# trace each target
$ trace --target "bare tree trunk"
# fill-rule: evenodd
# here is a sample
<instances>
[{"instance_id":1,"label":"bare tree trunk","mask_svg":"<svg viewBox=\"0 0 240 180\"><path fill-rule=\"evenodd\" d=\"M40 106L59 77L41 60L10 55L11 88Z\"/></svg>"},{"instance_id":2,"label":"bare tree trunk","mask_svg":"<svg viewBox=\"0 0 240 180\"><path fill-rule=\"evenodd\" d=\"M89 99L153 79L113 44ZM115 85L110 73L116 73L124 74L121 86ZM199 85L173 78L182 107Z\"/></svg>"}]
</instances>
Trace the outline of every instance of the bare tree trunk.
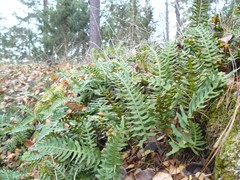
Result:
<instances>
[{"instance_id":1,"label":"bare tree trunk","mask_svg":"<svg viewBox=\"0 0 240 180\"><path fill-rule=\"evenodd\" d=\"M47 27L46 28L47 23L45 17L46 19L47 13L46 11L48 7L48 0L43 0L43 5L44 19L44 23L43 21L44 25L43 23L44 28L44 32L45 31Z\"/></svg>"},{"instance_id":2,"label":"bare tree trunk","mask_svg":"<svg viewBox=\"0 0 240 180\"><path fill-rule=\"evenodd\" d=\"M166 11L166 20L165 18L166 24L166 40L169 41L169 13L168 4L168 0L165 1Z\"/></svg>"},{"instance_id":3,"label":"bare tree trunk","mask_svg":"<svg viewBox=\"0 0 240 180\"><path fill-rule=\"evenodd\" d=\"M180 30L181 26L180 15L180 11L179 0L175 0L175 8L176 22L177 20L176 24L177 30L176 35L177 37L180 33L181 29Z\"/></svg>"},{"instance_id":4,"label":"bare tree trunk","mask_svg":"<svg viewBox=\"0 0 240 180\"><path fill-rule=\"evenodd\" d=\"M47 8L48 4L48 0L43 0L43 9L45 10Z\"/></svg>"},{"instance_id":5,"label":"bare tree trunk","mask_svg":"<svg viewBox=\"0 0 240 180\"><path fill-rule=\"evenodd\" d=\"M90 8L90 35L89 46L89 50L95 48L99 49L101 45L100 36L100 0L89 0Z\"/></svg>"},{"instance_id":6,"label":"bare tree trunk","mask_svg":"<svg viewBox=\"0 0 240 180\"><path fill-rule=\"evenodd\" d=\"M132 13L131 17L132 15L131 19L130 34L130 44L133 45L135 44L136 32L136 23L137 7L136 0L131 0L131 15Z\"/></svg>"},{"instance_id":7,"label":"bare tree trunk","mask_svg":"<svg viewBox=\"0 0 240 180\"><path fill-rule=\"evenodd\" d=\"M43 16L44 14L43 21L43 36L46 37L48 36L48 26L47 28L48 24L47 26L48 16L47 12L48 4L48 0L43 0ZM48 50L46 46L44 44L44 51L47 52Z\"/></svg>"}]
</instances>

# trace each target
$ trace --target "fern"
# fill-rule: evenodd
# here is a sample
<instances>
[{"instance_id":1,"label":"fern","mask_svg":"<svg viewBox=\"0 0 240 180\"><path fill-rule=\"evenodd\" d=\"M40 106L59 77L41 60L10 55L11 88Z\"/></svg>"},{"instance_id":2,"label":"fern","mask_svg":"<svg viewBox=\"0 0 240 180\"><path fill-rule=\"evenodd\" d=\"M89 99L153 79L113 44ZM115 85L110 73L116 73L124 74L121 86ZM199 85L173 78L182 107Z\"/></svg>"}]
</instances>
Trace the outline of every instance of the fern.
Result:
<instances>
[{"instance_id":1,"label":"fern","mask_svg":"<svg viewBox=\"0 0 240 180\"><path fill-rule=\"evenodd\" d=\"M122 119L120 126L114 128L114 134L112 134L109 138L107 144L106 142L106 146L101 155L101 162L100 166L97 171L99 173L95 176L99 179L104 179L108 180L113 179L120 179L120 173L119 171L122 164L121 155L122 154L121 152L124 146L126 146L126 143L125 143L128 139L129 138L125 137L125 130L126 126L124 120Z\"/></svg>"},{"instance_id":2,"label":"fern","mask_svg":"<svg viewBox=\"0 0 240 180\"><path fill-rule=\"evenodd\" d=\"M216 69L225 62L222 59L223 55L222 55L218 52L220 51L218 47L217 46L217 39L212 37L214 36L212 32L210 31L205 27L201 25L198 25L200 26L194 28L190 28L188 32L186 34L186 44L188 49L191 49L191 51L198 59L202 65L201 69L204 71L208 70L209 71Z\"/></svg>"},{"instance_id":3,"label":"fern","mask_svg":"<svg viewBox=\"0 0 240 180\"><path fill-rule=\"evenodd\" d=\"M12 151L16 149L16 147L22 145L27 138L28 140L29 135L30 135L28 131L22 131L20 132L19 132L15 134L13 134L15 135L10 138L12 139L7 140L5 143L5 148L6 148L10 151Z\"/></svg>"},{"instance_id":4,"label":"fern","mask_svg":"<svg viewBox=\"0 0 240 180\"><path fill-rule=\"evenodd\" d=\"M195 0L194 4L193 2L192 16L190 18L191 22L191 26L194 27L198 27L196 26L202 25L206 26L208 25L208 21L209 17L207 13L208 13L208 3L203 0Z\"/></svg>"},{"instance_id":5,"label":"fern","mask_svg":"<svg viewBox=\"0 0 240 180\"><path fill-rule=\"evenodd\" d=\"M7 169L1 169L0 172L0 179L7 180L18 180L24 178L25 175L23 173Z\"/></svg>"},{"instance_id":6,"label":"fern","mask_svg":"<svg viewBox=\"0 0 240 180\"><path fill-rule=\"evenodd\" d=\"M97 158L92 159L91 157L87 157L88 152L91 150L90 148L86 147L81 147L81 146L78 141L75 141L69 138L60 138L62 137L56 138L52 137L44 141L42 141L38 143L32 148L31 147L31 151L36 151L49 155L54 155L54 156L58 161L62 162L66 160L66 159L70 159L71 161L75 161L76 163L80 163L84 161L84 160L88 160L88 162L95 161L96 159ZM96 150L96 155L98 154Z\"/></svg>"},{"instance_id":7,"label":"fern","mask_svg":"<svg viewBox=\"0 0 240 180\"><path fill-rule=\"evenodd\" d=\"M149 113L149 107L147 103L144 101L145 97L141 90L141 88L132 81L132 78L128 72L124 72L122 73L115 73L113 78L113 83L115 83L117 87L118 91L118 92L117 96L125 103L127 111L126 114L126 120L128 120L128 124L130 129L131 129L132 135L134 137L138 136L136 137L142 138L138 145L142 145L144 141L146 141L148 136L150 136L153 134L149 131L153 126L154 122L155 123L153 118Z\"/></svg>"},{"instance_id":8,"label":"fern","mask_svg":"<svg viewBox=\"0 0 240 180\"><path fill-rule=\"evenodd\" d=\"M222 91L221 87L226 83L225 78L218 73L217 72L213 72L203 84L203 87L199 88L199 90L192 96L191 101L188 108L188 113L185 112L184 108L180 105L181 114L177 114L180 125L180 128L176 128L173 124L172 127L173 133L176 137L176 140L171 139L173 140L170 144L172 147L172 151L167 154L170 155L175 153L182 148L190 148L198 155L197 151L202 149L201 148L201 147L204 143L202 133L200 128L198 124L192 121L193 115L193 113L197 112L198 110L203 109L208 101L216 97L217 96L219 96Z\"/></svg>"},{"instance_id":9,"label":"fern","mask_svg":"<svg viewBox=\"0 0 240 180\"><path fill-rule=\"evenodd\" d=\"M156 88L158 88L158 90L160 93L162 89L160 88L164 88L165 84L171 84L173 83L174 75L174 61L175 61L178 54L177 55L177 50L175 45L172 43L166 43L160 51L159 53L155 50L151 48L150 47L151 57L151 63L150 65L152 69L153 77L153 81L150 80L151 84Z\"/></svg>"}]
</instances>

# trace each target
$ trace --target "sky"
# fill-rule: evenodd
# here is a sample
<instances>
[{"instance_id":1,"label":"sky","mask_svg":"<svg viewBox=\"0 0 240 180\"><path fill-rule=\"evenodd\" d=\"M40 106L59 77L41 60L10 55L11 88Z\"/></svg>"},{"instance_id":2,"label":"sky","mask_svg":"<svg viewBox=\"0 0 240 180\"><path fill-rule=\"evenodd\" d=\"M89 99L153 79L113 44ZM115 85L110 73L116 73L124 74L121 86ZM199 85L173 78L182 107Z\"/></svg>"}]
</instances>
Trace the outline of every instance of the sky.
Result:
<instances>
[{"instance_id":1,"label":"sky","mask_svg":"<svg viewBox=\"0 0 240 180\"><path fill-rule=\"evenodd\" d=\"M3 26L8 26L8 27L16 24L17 23L16 19L13 15L14 12L21 13L25 13L23 12L28 10L23 8L25 7L17 0L0 0L0 15L6 19L1 22L0 26L5 25ZM150 0L151 4L154 9L154 19L160 24L157 27L156 32L153 38L158 38L159 34L162 34L162 30L163 32L164 28L159 26L162 24L164 20L165 6L165 0ZM170 38L172 38L175 36L176 22L175 17L174 10L173 6L170 5L169 7L170 13L169 19L170 25ZM173 0L169 0L169 3L173 2ZM146 0L142 0L143 3Z\"/></svg>"}]
</instances>

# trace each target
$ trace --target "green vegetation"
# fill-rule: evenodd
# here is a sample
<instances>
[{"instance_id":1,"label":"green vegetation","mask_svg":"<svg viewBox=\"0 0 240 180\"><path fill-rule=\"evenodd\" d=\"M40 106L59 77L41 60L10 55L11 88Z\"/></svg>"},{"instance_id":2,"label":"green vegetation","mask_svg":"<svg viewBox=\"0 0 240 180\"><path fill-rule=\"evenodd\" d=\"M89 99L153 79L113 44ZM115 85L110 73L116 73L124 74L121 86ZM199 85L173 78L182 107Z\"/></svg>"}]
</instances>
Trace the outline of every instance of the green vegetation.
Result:
<instances>
[{"instance_id":1,"label":"green vegetation","mask_svg":"<svg viewBox=\"0 0 240 180\"><path fill-rule=\"evenodd\" d=\"M132 56L125 55L115 56L110 60L106 55L107 51L96 55L92 64L73 68L61 73L62 82L53 86L42 96L34 108L28 110L24 117L13 123L0 121L0 140L9 140L1 145L2 151L13 151L17 148L21 148L24 153L18 156L21 161L21 167L9 169L5 168L0 170L0 179L7 179L32 178L45 179L117 179L121 178L120 170L122 166L122 156L129 146L142 147L144 143L150 142L149 138L163 132L167 134L168 142L171 146L168 156L181 152L186 149L191 149L195 154L199 154L205 147L206 140L204 135L207 131L202 125L202 120L198 118L205 109L223 93L227 86L227 80L233 73L226 75L221 71L229 62L239 60L239 47L236 47L232 53L228 53L219 43L215 32L209 30L209 23L205 23L206 19L197 19L200 15L201 4L195 4L192 19L194 23L185 31L184 36L179 39L179 44L167 42L161 48L148 43L142 43L136 50L136 54ZM37 175L32 172L37 171Z\"/></svg>"}]
</instances>

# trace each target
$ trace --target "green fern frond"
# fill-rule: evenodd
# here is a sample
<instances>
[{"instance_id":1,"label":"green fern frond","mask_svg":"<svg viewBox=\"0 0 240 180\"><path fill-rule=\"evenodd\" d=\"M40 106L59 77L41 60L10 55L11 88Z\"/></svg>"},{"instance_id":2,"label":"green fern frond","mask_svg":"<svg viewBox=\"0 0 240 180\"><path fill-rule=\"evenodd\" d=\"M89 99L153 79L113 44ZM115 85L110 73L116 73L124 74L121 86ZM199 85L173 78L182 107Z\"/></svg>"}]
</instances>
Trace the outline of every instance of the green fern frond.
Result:
<instances>
[{"instance_id":1,"label":"green fern frond","mask_svg":"<svg viewBox=\"0 0 240 180\"><path fill-rule=\"evenodd\" d=\"M10 151L11 151L15 150L17 146L23 144L25 140L29 138L30 134L28 131L20 131L22 132L15 133L12 138L6 141L5 144L5 148L6 148Z\"/></svg>"},{"instance_id":2,"label":"green fern frond","mask_svg":"<svg viewBox=\"0 0 240 180\"><path fill-rule=\"evenodd\" d=\"M63 123L53 122L49 123L51 124L42 124L38 126L37 126L36 130L39 131L37 135L37 142L43 139L49 135L49 134L63 132L67 131L67 130L63 128Z\"/></svg>"},{"instance_id":3,"label":"green fern frond","mask_svg":"<svg viewBox=\"0 0 240 180\"><path fill-rule=\"evenodd\" d=\"M19 132L28 131L34 131L35 129L36 128L32 125L26 125L24 126L18 126L14 128L14 129L9 132L10 134L14 134Z\"/></svg>"},{"instance_id":4,"label":"green fern frond","mask_svg":"<svg viewBox=\"0 0 240 180\"><path fill-rule=\"evenodd\" d=\"M52 162L48 160L45 160L45 165L44 169L46 169L45 172L41 172L41 170L40 171L41 173L40 174L38 179L50 179L48 178L52 179L65 180L67 179L67 175L70 175L68 176L73 177L73 175L71 176L63 164L59 164Z\"/></svg>"},{"instance_id":5,"label":"green fern frond","mask_svg":"<svg viewBox=\"0 0 240 180\"><path fill-rule=\"evenodd\" d=\"M223 75L223 74L216 71L214 72L212 72L207 78L203 84L203 85L193 96L189 105L188 115L189 119L192 115L193 117L193 113L199 110L204 108L207 102L211 99L215 98L215 97L220 95L221 92L222 94L223 89L220 89L226 84L226 80Z\"/></svg>"},{"instance_id":6,"label":"green fern frond","mask_svg":"<svg viewBox=\"0 0 240 180\"><path fill-rule=\"evenodd\" d=\"M182 55L179 58L177 62L179 67L177 72L176 83L175 81L176 85L175 87L177 92L177 99L178 103L186 108L187 107L192 96L202 85L205 78L205 74L202 70L202 64L200 60L196 57L192 55L191 55L189 51L182 51Z\"/></svg>"},{"instance_id":7,"label":"green fern frond","mask_svg":"<svg viewBox=\"0 0 240 180\"><path fill-rule=\"evenodd\" d=\"M217 69L218 67L219 66L227 62L223 62L223 55L219 53L219 49L217 46L217 39L213 37L213 32L209 31L208 28L205 27L201 25L198 25L200 26L194 28L190 28L188 32L186 34L186 41L185 41L187 46L186 48L190 49L192 53L196 56L202 65L202 71L209 71Z\"/></svg>"},{"instance_id":8,"label":"green fern frond","mask_svg":"<svg viewBox=\"0 0 240 180\"><path fill-rule=\"evenodd\" d=\"M115 73L114 76L113 83L115 83L117 87L118 91L118 92L117 96L125 103L127 111L125 113L125 117L128 122L129 127L127 128L130 128L132 132L132 136L142 138L142 139L139 143L140 147L142 145L144 141L146 141L149 136L153 134L149 130L154 126L155 122L152 116L150 115L149 110L149 106L145 101L146 97L145 96L142 92L140 87L135 83L133 77L132 78L128 72L124 72L122 73Z\"/></svg>"},{"instance_id":9,"label":"green fern frond","mask_svg":"<svg viewBox=\"0 0 240 180\"><path fill-rule=\"evenodd\" d=\"M158 92L161 92L162 88L164 88L166 84L172 84L174 77L174 63L178 54L178 52L175 45L172 43L166 43L162 49L158 52L155 50L151 48L150 47L151 62L150 67L151 65L153 75L154 75L150 81L150 85L154 86L155 87L155 91L158 90Z\"/></svg>"},{"instance_id":10,"label":"green fern frond","mask_svg":"<svg viewBox=\"0 0 240 180\"><path fill-rule=\"evenodd\" d=\"M192 16L190 18L191 22L191 26L194 27L198 27L196 26L202 25L206 26L208 23L209 16L208 15L208 4L210 4L204 1L206 0L195 0L194 4L193 2L192 12Z\"/></svg>"},{"instance_id":11,"label":"green fern frond","mask_svg":"<svg viewBox=\"0 0 240 180\"><path fill-rule=\"evenodd\" d=\"M43 141L41 141L33 146L30 150L40 152L47 155L53 155L55 159L57 159L59 162L63 162L68 159L68 160L73 161L76 163L85 163L90 166L91 165L97 165L99 153L99 151L97 148L93 149L91 147L83 146L77 141L66 137L65 138L61 137L50 137L50 138Z\"/></svg>"},{"instance_id":12,"label":"green fern frond","mask_svg":"<svg viewBox=\"0 0 240 180\"><path fill-rule=\"evenodd\" d=\"M126 143L128 139L125 135L126 133L126 126L123 118L120 125L120 126L114 128L114 134L111 135L108 140L105 148L102 152L101 157L101 162L100 166L97 171L99 173L95 176L99 179L104 179L108 180L113 179L119 179L120 177L120 171L119 173L120 168L122 165L122 161L121 157L122 153L121 152L124 146L126 146Z\"/></svg>"},{"instance_id":13,"label":"green fern frond","mask_svg":"<svg viewBox=\"0 0 240 180\"><path fill-rule=\"evenodd\" d=\"M201 147L204 143L202 134L201 129L197 123L193 122L192 117L193 119L193 113L197 112L205 107L207 102L212 99L219 95L222 91L221 87L226 83L225 77L221 74L216 71L210 74L203 84L203 85L197 92L193 94L191 101L188 108L188 112L186 113L183 107L181 105L180 108L181 114L177 114L180 125L179 129L178 127L177 129L175 125L172 125L172 127L173 133L176 138L174 141L173 138L171 143L173 150L167 154L170 155L178 151L179 149L184 148L190 148L192 149L194 153L198 154L197 151L202 149L201 148Z\"/></svg>"},{"instance_id":14,"label":"green fern frond","mask_svg":"<svg viewBox=\"0 0 240 180\"><path fill-rule=\"evenodd\" d=\"M1 169L0 172L0 179L5 180L18 180L24 178L25 175L23 173L7 169Z\"/></svg>"}]
</instances>

